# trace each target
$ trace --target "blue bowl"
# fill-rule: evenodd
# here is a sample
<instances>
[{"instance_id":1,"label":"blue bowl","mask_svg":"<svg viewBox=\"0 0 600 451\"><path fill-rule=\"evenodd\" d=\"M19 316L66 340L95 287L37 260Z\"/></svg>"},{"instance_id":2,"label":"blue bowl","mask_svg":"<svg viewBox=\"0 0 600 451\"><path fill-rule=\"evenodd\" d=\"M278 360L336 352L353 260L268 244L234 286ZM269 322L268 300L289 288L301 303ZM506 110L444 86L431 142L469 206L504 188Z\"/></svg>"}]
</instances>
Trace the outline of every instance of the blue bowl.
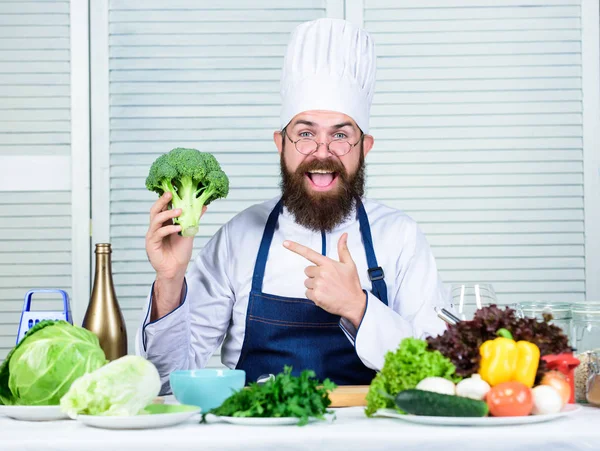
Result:
<instances>
[{"instance_id":1,"label":"blue bowl","mask_svg":"<svg viewBox=\"0 0 600 451\"><path fill-rule=\"evenodd\" d=\"M246 376L245 371L234 369L199 369L195 370L177 370L170 373L170 384L173 394L177 400L182 404L192 405L200 407L205 414L211 409L218 407L230 396L236 391L242 390L245 385Z\"/></svg>"}]
</instances>

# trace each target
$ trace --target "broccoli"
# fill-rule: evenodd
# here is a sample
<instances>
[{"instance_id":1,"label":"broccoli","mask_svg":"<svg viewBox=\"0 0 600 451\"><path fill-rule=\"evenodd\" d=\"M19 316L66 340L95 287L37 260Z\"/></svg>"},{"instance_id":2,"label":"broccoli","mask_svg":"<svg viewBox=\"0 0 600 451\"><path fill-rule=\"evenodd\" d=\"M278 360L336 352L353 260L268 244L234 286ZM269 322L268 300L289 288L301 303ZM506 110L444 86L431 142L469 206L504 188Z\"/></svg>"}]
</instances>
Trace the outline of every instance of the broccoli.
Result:
<instances>
[{"instance_id":1,"label":"broccoli","mask_svg":"<svg viewBox=\"0 0 600 451\"><path fill-rule=\"evenodd\" d=\"M181 214L174 219L174 223L180 225L182 229L179 235L191 237L197 234L199 221L203 206L208 205L214 200L227 197L229 190L229 180L216 159L212 154L188 148L176 148L158 157L151 166L146 182L146 188L161 195L167 191L172 192L171 208L181 208Z\"/></svg>"}]
</instances>

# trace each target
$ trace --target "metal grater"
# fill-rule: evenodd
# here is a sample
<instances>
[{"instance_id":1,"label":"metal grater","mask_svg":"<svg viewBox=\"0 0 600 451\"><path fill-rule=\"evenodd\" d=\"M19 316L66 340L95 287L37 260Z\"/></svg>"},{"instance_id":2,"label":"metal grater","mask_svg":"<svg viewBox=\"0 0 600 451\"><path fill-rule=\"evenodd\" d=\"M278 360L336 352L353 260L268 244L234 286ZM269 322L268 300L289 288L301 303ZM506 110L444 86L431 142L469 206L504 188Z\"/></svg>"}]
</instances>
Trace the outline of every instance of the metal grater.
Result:
<instances>
[{"instance_id":1,"label":"metal grater","mask_svg":"<svg viewBox=\"0 0 600 451\"><path fill-rule=\"evenodd\" d=\"M59 289L32 289L26 294L22 311L16 342L18 344L33 326L43 320L64 320L72 324L73 324L71 316L69 297L66 291ZM63 311L31 311L31 301L34 293L56 293L61 294L63 302Z\"/></svg>"}]
</instances>

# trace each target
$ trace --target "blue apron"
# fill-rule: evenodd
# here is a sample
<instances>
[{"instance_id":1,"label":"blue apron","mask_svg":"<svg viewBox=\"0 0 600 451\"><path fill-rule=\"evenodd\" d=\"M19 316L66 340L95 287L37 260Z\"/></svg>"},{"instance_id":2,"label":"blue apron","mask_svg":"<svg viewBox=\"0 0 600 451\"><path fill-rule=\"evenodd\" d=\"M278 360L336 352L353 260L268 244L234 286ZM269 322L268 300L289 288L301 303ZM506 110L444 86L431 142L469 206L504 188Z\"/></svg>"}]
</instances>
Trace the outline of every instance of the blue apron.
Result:
<instances>
[{"instance_id":1,"label":"blue apron","mask_svg":"<svg viewBox=\"0 0 600 451\"><path fill-rule=\"evenodd\" d=\"M247 312L245 335L240 357L236 368L245 370L247 383L256 381L259 376L265 374L277 374L283 370L284 365L293 366L293 375L298 375L302 370L309 369L315 371L317 378L321 380L328 378L339 385L368 385L375 375L375 371L365 366L359 358L354 347L339 326L340 317L327 312L308 299L284 297L262 292L263 281L269 250L283 204L281 199L270 213L264 230L255 265ZM382 268L378 266L374 251L368 218L362 202L357 198L357 210L361 233L369 268L368 272L372 285L372 293L382 302L387 305L387 291Z\"/></svg>"}]
</instances>

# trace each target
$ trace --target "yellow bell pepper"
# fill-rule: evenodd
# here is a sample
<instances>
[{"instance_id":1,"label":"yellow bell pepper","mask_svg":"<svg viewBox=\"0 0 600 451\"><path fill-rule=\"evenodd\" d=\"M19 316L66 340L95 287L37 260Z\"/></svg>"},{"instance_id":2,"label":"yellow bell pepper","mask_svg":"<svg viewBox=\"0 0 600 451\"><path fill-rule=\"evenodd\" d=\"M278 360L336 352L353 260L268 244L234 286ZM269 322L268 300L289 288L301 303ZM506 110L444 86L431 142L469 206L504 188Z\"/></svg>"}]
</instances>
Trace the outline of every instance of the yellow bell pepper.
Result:
<instances>
[{"instance_id":1,"label":"yellow bell pepper","mask_svg":"<svg viewBox=\"0 0 600 451\"><path fill-rule=\"evenodd\" d=\"M540 353L538 346L533 343L522 340L516 342L508 330L501 328L498 332L499 337L495 339L484 342L480 347L480 351L481 359L479 373L482 379L492 386L494 386L504 382L515 381L521 382L530 388L533 387L539 363Z\"/></svg>"}]
</instances>

